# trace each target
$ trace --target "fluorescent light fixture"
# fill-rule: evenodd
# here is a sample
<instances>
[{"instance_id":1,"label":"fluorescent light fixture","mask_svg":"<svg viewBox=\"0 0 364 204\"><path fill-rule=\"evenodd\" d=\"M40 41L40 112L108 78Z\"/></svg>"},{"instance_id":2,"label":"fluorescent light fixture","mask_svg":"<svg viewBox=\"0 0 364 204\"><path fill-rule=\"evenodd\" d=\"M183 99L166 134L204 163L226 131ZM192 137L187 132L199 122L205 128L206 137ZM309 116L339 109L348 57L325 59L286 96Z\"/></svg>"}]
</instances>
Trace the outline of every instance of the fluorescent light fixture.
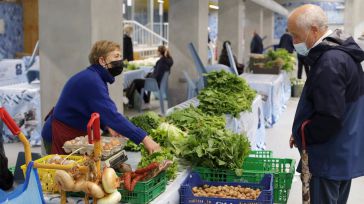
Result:
<instances>
[{"instance_id":1,"label":"fluorescent light fixture","mask_svg":"<svg viewBox=\"0 0 364 204\"><path fill-rule=\"evenodd\" d=\"M158 0L158 4L159 3L163 4L164 2L164 0Z\"/></svg>"},{"instance_id":2,"label":"fluorescent light fixture","mask_svg":"<svg viewBox=\"0 0 364 204\"><path fill-rule=\"evenodd\" d=\"M132 0L127 0L127 6L132 6Z\"/></svg>"},{"instance_id":3,"label":"fluorescent light fixture","mask_svg":"<svg viewBox=\"0 0 364 204\"><path fill-rule=\"evenodd\" d=\"M220 8L216 5L209 5L209 8L217 10Z\"/></svg>"}]
</instances>

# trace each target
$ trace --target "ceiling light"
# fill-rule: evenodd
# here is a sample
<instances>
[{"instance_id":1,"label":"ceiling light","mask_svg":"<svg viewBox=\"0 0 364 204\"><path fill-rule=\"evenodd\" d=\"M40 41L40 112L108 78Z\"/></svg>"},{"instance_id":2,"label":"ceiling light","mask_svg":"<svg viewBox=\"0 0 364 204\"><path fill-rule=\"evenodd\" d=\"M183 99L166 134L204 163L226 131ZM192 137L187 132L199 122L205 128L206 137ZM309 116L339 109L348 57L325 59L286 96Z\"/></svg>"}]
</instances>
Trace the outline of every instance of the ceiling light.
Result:
<instances>
[{"instance_id":1,"label":"ceiling light","mask_svg":"<svg viewBox=\"0 0 364 204\"><path fill-rule=\"evenodd\" d=\"M209 8L217 10L220 8L216 5L209 5Z\"/></svg>"}]
</instances>

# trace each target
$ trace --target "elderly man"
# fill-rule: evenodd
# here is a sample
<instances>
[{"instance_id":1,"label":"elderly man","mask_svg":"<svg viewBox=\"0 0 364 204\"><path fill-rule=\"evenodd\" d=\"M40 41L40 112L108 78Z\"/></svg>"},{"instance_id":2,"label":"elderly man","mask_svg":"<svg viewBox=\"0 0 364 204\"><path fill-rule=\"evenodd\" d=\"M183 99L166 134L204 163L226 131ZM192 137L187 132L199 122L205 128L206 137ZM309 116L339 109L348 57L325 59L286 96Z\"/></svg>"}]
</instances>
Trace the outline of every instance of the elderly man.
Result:
<instances>
[{"instance_id":1,"label":"elderly man","mask_svg":"<svg viewBox=\"0 0 364 204\"><path fill-rule=\"evenodd\" d=\"M312 174L310 186L311 203L336 204L346 203L349 193L352 179L364 175L364 76L360 62L364 60L364 52L355 42L352 37L344 35L341 30L328 31L327 22L327 17L320 7L308 4L294 9L288 18L288 29L292 36L295 49L300 54L306 56L307 63L312 67L306 82L297 108L292 130L292 135L290 139L290 147L296 144L300 152L302 148L302 141L301 129L302 125L308 123L303 128L309 159L309 167ZM297 170L301 172L301 164Z\"/></svg>"}]
</instances>

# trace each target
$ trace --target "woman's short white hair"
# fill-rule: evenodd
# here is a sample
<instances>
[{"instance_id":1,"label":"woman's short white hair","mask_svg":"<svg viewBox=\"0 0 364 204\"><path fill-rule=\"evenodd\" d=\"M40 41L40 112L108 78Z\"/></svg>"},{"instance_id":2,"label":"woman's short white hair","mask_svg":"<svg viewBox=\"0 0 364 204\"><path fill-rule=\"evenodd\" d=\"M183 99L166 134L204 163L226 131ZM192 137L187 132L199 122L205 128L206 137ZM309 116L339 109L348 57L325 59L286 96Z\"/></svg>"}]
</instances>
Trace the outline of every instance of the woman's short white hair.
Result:
<instances>
[{"instance_id":1,"label":"woman's short white hair","mask_svg":"<svg viewBox=\"0 0 364 204\"><path fill-rule=\"evenodd\" d=\"M309 29L311 25L312 26L316 26L321 30L325 30L327 29L328 21L327 15L325 13L319 6L311 4L308 4L309 7L302 12L297 14L296 22L298 27L305 29ZM290 14L289 16L291 16L296 10L295 8Z\"/></svg>"}]
</instances>

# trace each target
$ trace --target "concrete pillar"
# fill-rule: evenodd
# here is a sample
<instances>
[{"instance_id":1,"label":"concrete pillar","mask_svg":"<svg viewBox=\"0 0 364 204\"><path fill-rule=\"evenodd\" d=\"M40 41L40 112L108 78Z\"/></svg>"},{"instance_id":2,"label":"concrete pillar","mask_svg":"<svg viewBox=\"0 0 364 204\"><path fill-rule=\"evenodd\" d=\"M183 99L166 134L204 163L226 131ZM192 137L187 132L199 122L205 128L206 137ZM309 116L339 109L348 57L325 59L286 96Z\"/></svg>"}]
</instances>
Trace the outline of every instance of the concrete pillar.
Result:
<instances>
[{"instance_id":1,"label":"concrete pillar","mask_svg":"<svg viewBox=\"0 0 364 204\"><path fill-rule=\"evenodd\" d=\"M253 32L256 31L263 39L263 35L262 31L263 29L261 25L262 21L263 14L261 10L263 9L262 7L250 1L245 1L245 17L244 38L244 49L245 47L244 53L244 57L243 59L244 63L247 63L249 59L250 49L250 44L253 37ZM265 45L264 40L263 43Z\"/></svg>"},{"instance_id":2,"label":"concrete pillar","mask_svg":"<svg viewBox=\"0 0 364 204\"><path fill-rule=\"evenodd\" d=\"M263 9L263 21L262 26L263 28L261 36L262 37L266 36L266 38L263 42L264 44L264 48L274 44L274 15L272 11L271 10Z\"/></svg>"},{"instance_id":3,"label":"concrete pillar","mask_svg":"<svg viewBox=\"0 0 364 204\"><path fill-rule=\"evenodd\" d=\"M362 34L364 33L364 20L363 22L364 16L364 11L363 13L364 7L364 1L360 0L347 0L345 1L344 26L345 32L353 36L355 40Z\"/></svg>"},{"instance_id":4,"label":"concrete pillar","mask_svg":"<svg viewBox=\"0 0 364 204\"><path fill-rule=\"evenodd\" d=\"M94 42L102 39L115 41L122 44L122 0L109 0L106 2L98 0L61 0L39 0L39 7L40 35L40 60L41 94L41 103L42 117L44 117L57 101L65 83L71 76L89 66L88 55ZM109 88L110 94L117 106L119 111L123 111L123 107L121 99L123 94L122 77L119 76L114 83Z\"/></svg>"},{"instance_id":5,"label":"concrete pillar","mask_svg":"<svg viewBox=\"0 0 364 204\"><path fill-rule=\"evenodd\" d=\"M169 48L174 59L174 64L171 71L171 75L169 81L169 105L173 106L186 100L186 95L187 85L185 82L182 70L187 71L191 78L197 78L197 72L191 55L187 47L190 42L194 44L203 63L206 65L207 61L207 53L208 33L207 29L208 25L208 0L170 0L169 17Z\"/></svg>"},{"instance_id":6,"label":"concrete pillar","mask_svg":"<svg viewBox=\"0 0 364 204\"><path fill-rule=\"evenodd\" d=\"M218 47L220 48L219 53L222 48L222 44L225 40L229 40L231 43L232 50L238 61L238 62L242 62L243 60L244 46L243 48L244 34L245 10L245 3L240 0L231 0L227 1L219 1L218 20Z\"/></svg>"}]
</instances>

